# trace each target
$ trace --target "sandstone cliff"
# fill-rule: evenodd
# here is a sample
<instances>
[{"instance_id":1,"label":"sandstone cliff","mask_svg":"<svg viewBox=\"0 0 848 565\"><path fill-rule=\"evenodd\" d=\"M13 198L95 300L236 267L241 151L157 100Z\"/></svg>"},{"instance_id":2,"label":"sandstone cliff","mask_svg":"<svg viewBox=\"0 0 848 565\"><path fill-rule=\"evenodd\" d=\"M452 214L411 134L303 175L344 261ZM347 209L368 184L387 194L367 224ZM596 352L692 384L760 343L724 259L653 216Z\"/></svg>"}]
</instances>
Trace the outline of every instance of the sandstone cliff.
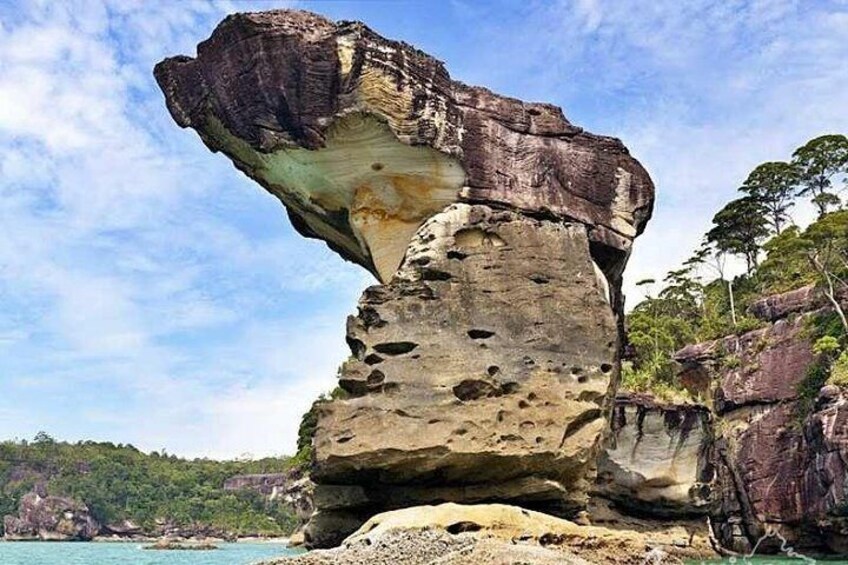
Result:
<instances>
[{"instance_id":1,"label":"sandstone cliff","mask_svg":"<svg viewBox=\"0 0 848 565\"><path fill-rule=\"evenodd\" d=\"M382 284L366 289L346 331L353 358L343 367L339 384L350 396L321 406L314 445L315 513L305 534L311 546L334 545L378 511L424 503L506 501L571 517L585 507L618 376L622 322L621 276L634 239L643 229L652 211L653 187L647 173L618 140L590 134L566 120L560 109L547 104L527 103L453 81L440 62L406 44L385 39L358 22L332 22L304 11L276 11L229 16L198 49L196 58L174 57L159 64L154 71L176 123L194 129L210 149L224 153L234 165L282 201L295 228L305 236L320 238L343 257L369 269Z\"/></svg>"},{"instance_id":2,"label":"sandstone cliff","mask_svg":"<svg viewBox=\"0 0 848 565\"><path fill-rule=\"evenodd\" d=\"M675 354L686 372L709 376L716 420L711 462L716 471L712 520L716 537L723 546L738 552L749 552L756 546L759 554L778 550L783 538L796 548L818 551L844 553L848 547L846 484L848 453L848 405L845 393L814 378L816 358L811 349L811 319L820 313L823 302L809 287L759 301L751 311L770 323L767 327L737 336L690 346Z\"/></svg>"}]
</instances>

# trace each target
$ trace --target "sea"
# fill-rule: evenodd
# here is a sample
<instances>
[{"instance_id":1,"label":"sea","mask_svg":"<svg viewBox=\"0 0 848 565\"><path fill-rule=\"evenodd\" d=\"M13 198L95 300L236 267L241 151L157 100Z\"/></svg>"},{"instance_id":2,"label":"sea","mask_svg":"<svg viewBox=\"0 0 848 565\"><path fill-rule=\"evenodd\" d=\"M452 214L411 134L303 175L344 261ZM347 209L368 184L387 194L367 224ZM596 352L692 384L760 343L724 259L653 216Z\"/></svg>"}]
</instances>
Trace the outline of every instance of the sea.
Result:
<instances>
[{"instance_id":1,"label":"sea","mask_svg":"<svg viewBox=\"0 0 848 565\"><path fill-rule=\"evenodd\" d=\"M298 554L301 550L287 549L284 543L219 543L218 549L203 551L169 550L143 550L143 543L117 542L0 542L0 565L248 565L265 559Z\"/></svg>"},{"instance_id":2,"label":"sea","mask_svg":"<svg viewBox=\"0 0 848 565\"><path fill-rule=\"evenodd\" d=\"M156 550L142 550L144 544L124 542L120 543L101 542L81 543L49 542L0 542L0 565L250 565L269 558L296 555L303 551L284 547L284 543L222 543L218 545L219 549L206 551ZM818 563L825 565L848 565L848 560L805 560L798 558L761 556L719 560L693 561L691 565L747 564L754 565L800 565Z\"/></svg>"}]
</instances>

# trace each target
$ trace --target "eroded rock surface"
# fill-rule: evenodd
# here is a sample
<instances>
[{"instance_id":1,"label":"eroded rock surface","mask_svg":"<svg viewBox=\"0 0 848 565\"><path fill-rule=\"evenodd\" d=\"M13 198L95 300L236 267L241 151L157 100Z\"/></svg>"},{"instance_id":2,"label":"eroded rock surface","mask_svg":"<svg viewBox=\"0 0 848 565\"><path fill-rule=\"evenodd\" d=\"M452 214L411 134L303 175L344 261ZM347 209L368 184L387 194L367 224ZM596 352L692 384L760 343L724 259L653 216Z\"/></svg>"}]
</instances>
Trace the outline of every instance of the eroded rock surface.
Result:
<instances>
[{"instance_id":1,"label":"eroded rock surface","mask_svg":"<svg viewBox=\"0 0 848 565\"><path fill-rule=\"evenodd\" d=\"M311 546L332 545L376 512L420 503L507 501L571 516L585 506L618 372L622 310L621 277L634 238L641 232L652 211L653 187L646 172L617 139L590 134L568 122L558 107L507 98L451 80L442 63L406 44L382 38L360 23L335 23L306 12L276 11L229 16L198 49L197 58L175 57L158 64L154 72L177 124L195 129L207 146L228 156L237 167L281 200L298 232L322 239L342 256L366 267L384 284L367 289L347 327L353 358L343 367L339 381L350 397L321 405L314 447L315 513L304 535Z\"/></svg>"},{"instance_id":2,"label":"eroded rock surface","mask_svg":"<svg viewBox=\"0 0 848 565\"><path fill-rule=\"evenodd\" d=\"M435 506L423 506L383 513L372 518L337 549L312 551L305 555L268 562L280 565L370 565L374 564L399 565L423 565L427 564L466 565L491 564L585 565L614 563L640 565L647 563L678 563L713 556L706 541L703 537L678 537L675 532L659 532L648 534L590 526L581 526L566 520L508 505L461 505L448 503Z\"/></svg>"},{"instance_id":3,"label":"eroded rock surface","mask_svg":"<svg viewBox=\"0 0 848 565\"><path fill-rule=\"evenodd\" d=\"M88 541L98 534L100 527L84 504L69 498L53 496L42 496L35 492L30 492L22 497L19 506L19 516L4 516L4 538L9 541L28 541L32 540L51 541Z\"/></svg>"},{"instance_id":4,"label":"eroded rock surface","mask_svg":"<svg viewBox=\"0 0 848 565\"><path fill-rule=\"evenodd\" d=\"M659 403L649 396L636 394L623 394L616 398L612 421L612 433L599 459L598 468L597 495L610 501L622 512L648 518L689 517L704 515L708 512L711 500L711 486L714 473L710 455L712 443L711 417L708 409L699 405L679 405Z\"/></svg>"},{"instance_id":5,"label":"eroded rock surface","mask_svg":"<svg viewBox=\"0 0 848 565\"><path fill-rule=\"evenodd\" d=\"M816 362L810 339L809 321L821 303L808 288L763 300L754 310L773 323L762 329L712 342L687 347L675 356L691 370L699 367L713 375L716 441L712 450L716 476L714 487L715 504L711 517L716 536L722 545L737 552L748 552L759 542L758 553L777 552L782 542L777 533L798 549L842 553L848 548L846 473L848 453L845 393L833 386L825 386L817 394L814 389L804 393L812 384L809 370ZM812 394L813 398L803 398L803 394Z\"/></svg>"},{"instance_id":6,"label":"eroded rock surface","mask_svg":"<svg viewBox=\"0 0 848 565\"><path fill-rule=\"evenodd\" d=\"M321 238L348 259L360 263L386 283L402 260L408 241L425 219L455 201L494 203L533 213L575 220L590 226L590 238L608 253L626 253L650 215L654 190L647 174L618 140L589 134L567 122L560 109L546 104L526 103L453 81L441 62L404 43L384 39L359 22L334 22L306 12L284 10L228 16L198 48L197 58L175 57L161 62L154 71L175 120L183 127L193 127L211 149L225 153L235 165L283 201L297 229L306 236Z\"/></svg>"},{"instance_id":7,"label":"eroded rock surface","mask_svg":"<svg viewBox=\"0 0 848 565\"><path fill-rule=\"evenodd\" d=\"M605 425L607 395L617 358L618 337L605 279L592 262L585 226L533 219L480 205L456 204L430 219L417 233L401 269L389 285L366 289L357 316L349 318L347 338L356 357L343 366L340 384L353 398L322 405L315 441L316 506L321 510L341 510L367 517L377 508L384 509L444 500L467 502L505 500L568 515L585 506L590 474Z\"/></svg>"}]
</instances>

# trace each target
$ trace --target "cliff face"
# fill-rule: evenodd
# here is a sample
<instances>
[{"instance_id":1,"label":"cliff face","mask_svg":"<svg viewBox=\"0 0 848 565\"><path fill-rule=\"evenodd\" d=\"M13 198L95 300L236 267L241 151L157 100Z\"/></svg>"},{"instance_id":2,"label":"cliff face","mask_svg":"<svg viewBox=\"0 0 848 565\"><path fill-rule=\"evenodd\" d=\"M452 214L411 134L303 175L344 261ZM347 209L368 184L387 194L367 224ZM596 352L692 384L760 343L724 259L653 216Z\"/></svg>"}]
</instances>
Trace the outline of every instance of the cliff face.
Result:
<instances>
[{"instance_id":1,"label":"cliff face","mask_svg":"<svg viewBox=\"0 0 848 565\"><path fill-rule=\"evenodd\" d=\"M35 492L27 493L21 500L19 507L19 516L4 516L4 538L8 541L29 541L33 540L50 541L88 541L98 534L101 527L90 514L88 508L83 504L68 498L52 496L42 496Z\"/></svg>"},{"instance_id":2,"label":"cliff face","mask_svg":"<svg viewBox=\"0 0 848 565\"><path fill-rule=\"evenodd\" d=\"M812 407L801 398L801 390L809 385L808 369L816 362L807 328L810 316L820 303L809 288L762 300L751 311L772 323L765 328L734 337L687 347L676 355L688 371L705 371L713 376L717 437L712 452L712 463L716 469L715 502L712 519L716 537L728 549L747 552L759 542L758 552L777 550L781 543L780 535L797 548L841 552L846 550L846 455L846 397L837 387L824 386Z\"/></svg>"},{"instance_id":3,"label":"cliff face","mask_svg":"<svg viewBox=\"0 0 848 565\"><path fill-rule=\"evenodd\" d=\"M322 405L314 446L315 514L306 536L312 545L332 545L378 510L441 501L512 501L570 516L585 505L619 367L622 306L620 279L634 238L642 231L651 211L654 190L648 175L618 140L589 134L569 123L556 106L517 101L453 81L441 63L408 45L380 37L360 23L330 21L306 12L275 11L229 16L198 49L197 58L175 57L158 64L154 72L177 124L195 129L207 146L226 155L240 169L282 201L297 231L321 239L342 256L368 268L383 284L367 289L347 327L353 359L342 369L340 384L351 397Z\"/></svg>"},{"instance_id":4,"label":"cliff face","mask_svg":"<svg viewBox=\"0 0 848 565\"><path fill-rule=\"evenodd\" d=\"M704 406L664 404L647 395L635 394L620 394L616 399L612 421L612 433L599 459L596 495L611 502L616 509L623 513L645 518L692 518L706 515L711 505L714 469L711 463L711 452L713 436L711 412Z\"/></svg>"}]
</instances>

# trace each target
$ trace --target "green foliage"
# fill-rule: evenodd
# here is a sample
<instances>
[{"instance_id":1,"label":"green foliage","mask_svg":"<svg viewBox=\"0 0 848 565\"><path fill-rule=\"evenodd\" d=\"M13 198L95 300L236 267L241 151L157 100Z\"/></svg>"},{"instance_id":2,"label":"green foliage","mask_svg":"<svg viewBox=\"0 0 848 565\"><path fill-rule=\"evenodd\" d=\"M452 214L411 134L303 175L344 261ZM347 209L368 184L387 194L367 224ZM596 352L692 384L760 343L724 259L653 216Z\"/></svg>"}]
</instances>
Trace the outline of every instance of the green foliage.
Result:
<instances>
[{"instance_id":1,"label":"green foliage","mask_svg":"<svg viewBox=\"0 0 848 565\"><path fill-rule=\"evenodd\" d=\"M286 535L296 524L296 519L290 509L279 503L266 501L260 494L253 491L224 491L223 484L226 479L237 474L269 473L282 472L291 467L291 459L267 458L258 460L216 461L204 459L187 460L154 452L147 455L128 445L88 442L71 443L57 442L45 434L39 434L33 443L8 441L0 443L0 515L17 513L18 500L37 482L45 483L49 494L71 497L83 501L98 521L105 524L129 519L148 530L153 528L157 520L169 521L181 526L201 524L239 535Z\"/></svg>"},{"instance_id":2,"label":"green foliage","mask_svg":"<svg viewBox=\"0 0 848 565\"><path fill-rule=\"evenodd\" d=\"M823 354L832 356L840 350L840 345L838 340L834 337L829 335L826 335L816 340L813 346L813 352L816 354Z\"/></svg>"},{"instance_id":3,"label":"green foliage","mask_svg":"<svg viewBox=\"0 0 848 565\"><path fill-rule=\"evenodd\" d=\"M693 401L691 395L684 389L674 382L675 371L672 362L669 360L661 363L643 365L637 368L630 362L623 362L622 367L622 376L621 387L625 390L633 392L641 392L650 393L661 401L679 403Z\"/></svg>"},{"instance_id":4,"label":"green foliage","mask_svg":"<svg viewBox=\"0 0 848 565\"><path fill-rule=\"evenodd\" d=\"M744 257L750 273L757 264L757 259L761 243L769 234L765 215L766 209L756 198L748 196L731 201L720 210L713 218L713 227L705 236L707 241L714 244L719 251Z\"/></svg>"},{"instance_id":5,"label":"green foliage","mask_svg":"<svg viewBox=\"0 0 848 565\"><path fill-rule=\"evenodd\" d=\"M834 192L834 181L840 177L844 178L848 171L848 138L843 135L824 135L811 140L794 152L792 158L792 163L798 173L798 196L810 196L813 203L818 209L821 216L825 216L829 208L840 203L839 199Z\"/></svg>"},{"instance_id":6,"label":"green foliage","mask_svg":"<svg viewBox=\"0 0 848 565\"><path fill-rule=\"evenodd\" d=\"M838 386L842 388L848 388L848 351L843 351L835 360L831 366L830 373L826 383Z\"/></svg>"},{"instance_id":7,"label":"green foliage","mask_svg":"<svg viewBox=\"0 0 848 565\"><path fill-rule=\"evenodd\" d=\"M745 193L761 206L766 219L774 233L780 234L789 219L787 210L794 205L792 201L798 180L798 169L790 163L782 162L767 162L758 166L752 171L739 190Z\"/></svg>"},{"instance_id":8,"label":"green foliage","mask_svg":"<svg viewBox=\"0 0 848 565\"><path fill-rule=\"evenodd\" d=\"M799 401L798 404L798 416L801 421L812 412L816 398L822 386L826 384L830 376L831 360L826 356L819 356L816 361L807 368L804 379L798 384L797 391Z\"/></svg>"},{"instance_id":9,"label":"green foliage","mask_svg":"<svg viewBox=\"0 0 848 565\"><path fill-rule=\"evenodd\" d=\"M817 394L819 386L829 378L834 382L848 382L848 360L842 361L842 352L847 345L848 317L844 316L837 297L848 292L848 210L826 211L833 206L842 206L837 194L848 177L848 138L842 135L827 135L813 139L795 151L790 162L774 161L761 164L750 173L738 191L745 195L728 203L714 216L712 229L705 235L704 243L680 269L669 272L659 292L651 293L627 315L626 325L633 363L623 374L624 387L639 391L668 386L674 387L672 354L684 344L748 332L763 326L764 322L746 314L750 306L762 297L816 284L830 301L834 312L814 319L813 340L830 336L818 344L819 362L805 380L805 394ZM810 196L819 208L821 217L804 231L791 224L789 212L795 195ZM744 275L731 279L725 273L725 260L730 254L744 258L748 268ZM646 279L636 284L648 288L657 284L654 279ZM701 279L705 269L712 269L713 280ZM728 357L723 363L730 368L735 361Z\"/></svg>"}]
</instances>

